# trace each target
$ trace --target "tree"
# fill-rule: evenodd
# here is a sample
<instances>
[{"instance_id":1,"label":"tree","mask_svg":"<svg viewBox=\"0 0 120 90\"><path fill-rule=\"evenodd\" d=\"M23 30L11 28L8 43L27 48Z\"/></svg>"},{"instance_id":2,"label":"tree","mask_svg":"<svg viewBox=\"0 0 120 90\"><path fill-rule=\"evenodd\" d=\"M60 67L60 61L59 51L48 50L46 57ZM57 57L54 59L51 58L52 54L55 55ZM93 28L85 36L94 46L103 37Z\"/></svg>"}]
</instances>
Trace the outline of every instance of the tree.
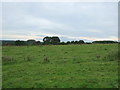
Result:
<instances>
[{"instance_id":1,"label":"tree","mask_svg":"<svg viewBox=\"0 0 120 90\"><path fill-rule=\"evenodd\" d=\"M37 40L36 45L41 45L42 44L39 40L38 42Z\"/></svg>"},{"instance_id":2,"label":"tree","mask_svg":"<svg viewBox=\"0 0 120 90\"><path fill-rule=\"evenodd\" d=\"M74 44L74 41L71 41L71 44Z\"/></svg>"},{"instance_id":3,"label":"tree","mask_svg":"<svg viewBox=\"0 0 120 90\"><path fill-rule=\"evenodd\" d=\"M57 37L51 37L51 41L50 42L51 44L56 45L60 44L60 40L59 37L55 36Z\"/></svg>"},{"instance_id":4,"label":"tree","mask_svg":"<svg viewBox=\"0 0 120 90\"><path fill-rule=\"evenodd\" d=\"M19 46L23 45L25 45L27 44L23 41L17 40L16 42L15 40L15 45Z\"/></svg>"},{"instance_id":5,"label":"tree","mask_svg":"<svg viewBox=\"0 0 120 90\"><path fill-rule=\"evenodd\" d=\"M70 44L70 41L67 41L67 44Z\"/></svg>"},{"instance_id":6,"label":"tree","mask_svg":"<svg viewBox=\"0 0 120 90\"><path fill-rule=\"evenodd\" d=\"M74 44L79 44L79 41L75 41Z\"/></svg>"},{"instance_id":7,"label":"tree","mask_svg":"<svg viewBox=\"0 0 120 90\"><path fill-rule=\"evenodd\" d=\"M82 40L79 40L78 42L79 44L83 44L86 43Z\"/></svg>"},{"instance_id":8,"label":"tree","mask_svg":"<svg viewBox=\"0 0 120 90\"><path fill-rule=\"evenodd\" d=\"M90 42L86 42L86 44L93 44Z\"/></svg>"},{"instance_id":9,"label":"tree","mask_svg":"<svg viewBox=\"0 0 120 90\"><path fill-rule=\"evenodd\" d=\"M66 45L66 43L64 42L59 43L62 45Z\"/></svg>"},{"instance_id":10,"label":"tree","mask_svg":"<svg viewBox=\"0 0 120 90\"><path fill-rule=\"evenodd\" d=\"M43 40L45 45L51 44L55 45L60 44L60 40L59 37L56 36L52 37L47 37L49 36L43 38Z\"/></svg>"},{"instance_id":11,"label":"tree","mask_svg":"<svg viewBox=\"0 0 120 90\"><path fill-rule=\"evenodd\" d=\"M27 39L27 44L30 45L35 45L36 41L33 39L29 39L28 41Z\"/></svg>"},{"instance_id":12,"label":"tree","mask_svg":"<svg viewBox=\"0 0 120 90\"><path fill-rule=\"evenodd\" d=\"M51 40L51 37L47 37L49 36L43 38L44 45L45 44L46 45L50 44Z\"/></svg>"},{"instance_id":13,"label":"tree","mask_svg":"<svg viewBox=\"0 0 120 90\"><path fill-rule=\"evenodd\" d=\"M94 41L91 43L100 43L104 44L115 43L119 43L116 41Z\"/></svg>"}]
</instances>

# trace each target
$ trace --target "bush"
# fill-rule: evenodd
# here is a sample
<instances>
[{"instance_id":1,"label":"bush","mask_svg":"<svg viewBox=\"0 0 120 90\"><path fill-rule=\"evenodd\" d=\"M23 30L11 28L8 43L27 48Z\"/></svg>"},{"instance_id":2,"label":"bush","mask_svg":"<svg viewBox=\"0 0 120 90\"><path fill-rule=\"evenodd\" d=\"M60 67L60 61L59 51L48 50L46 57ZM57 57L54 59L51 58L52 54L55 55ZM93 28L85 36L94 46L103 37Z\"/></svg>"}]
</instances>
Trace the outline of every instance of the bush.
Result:
<instances>
[{"instance_id":1,"label":"bush","mask_svg":"<svg viewBox=\"0 0 120 90\"><path fill-rule=\"evenodd\" d=\"M9 56L2 56L2 63L4 64L13 63L15 61L13 57Z\"/></svg>"},{"instance_id":2,"label":"bush","mask_svg":"<svg viewBox=\"0 0 120 90\"><path fill-rule=\"evenodd\" d=\"M119 59L119 54L118 56L119 51L118 50L114 50L114 51L109 52L107 56L105 57L104 58L110 61L118 61Z\"/></svg>"}]
</instances>

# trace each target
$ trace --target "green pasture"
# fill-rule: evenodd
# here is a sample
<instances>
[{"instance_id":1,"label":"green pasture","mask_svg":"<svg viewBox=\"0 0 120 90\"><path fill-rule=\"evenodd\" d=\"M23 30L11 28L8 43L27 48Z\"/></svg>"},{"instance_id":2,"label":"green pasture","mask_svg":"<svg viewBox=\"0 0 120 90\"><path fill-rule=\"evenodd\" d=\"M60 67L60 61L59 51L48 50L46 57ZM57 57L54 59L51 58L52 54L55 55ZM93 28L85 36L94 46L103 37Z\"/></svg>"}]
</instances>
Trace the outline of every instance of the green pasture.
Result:
<instances>
[{"instance_id":1,"label":"green pasture","mask_svg":"<svg viewBox=\"0 0 120 90\"><path fill-rule=\"evenodd\" d=\"M118 86L118 60L117 56L118 46L117 44L84 44L80 45L51 45L31 46L3 46L2 49L2 60L2 87L5 88L117 88ZM49 62L45 61L46 56L48 61L49 59Z\"/></svg>"}]
</instances>

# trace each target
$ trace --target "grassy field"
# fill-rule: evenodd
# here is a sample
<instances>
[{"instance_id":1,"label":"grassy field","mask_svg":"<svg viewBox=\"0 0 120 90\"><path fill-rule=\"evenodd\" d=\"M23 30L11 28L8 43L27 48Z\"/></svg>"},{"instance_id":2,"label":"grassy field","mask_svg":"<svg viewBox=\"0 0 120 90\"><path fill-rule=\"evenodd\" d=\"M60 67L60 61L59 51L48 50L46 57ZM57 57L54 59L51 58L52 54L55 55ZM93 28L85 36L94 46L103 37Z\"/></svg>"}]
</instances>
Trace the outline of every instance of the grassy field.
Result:
<instances>
[{"instance_id":1,"label":"grassy field","mask_svg":"<svg viewBox=\"0 0 120 90\"><path fill-rule=\"evenodd\" d=\"M3 80L2 87L5 88L117 88L118 86L118 64L117 55L118 45L116 44L88 44L84 45L56 45L36 46L3 46L2 50L3 59L2 63L3 67L2 68L3 70L2 75L3 73L2 82ZM45 54L47 58L50 62L45 62L44 60L44 56Z\"/></svg>"}]
</instances>

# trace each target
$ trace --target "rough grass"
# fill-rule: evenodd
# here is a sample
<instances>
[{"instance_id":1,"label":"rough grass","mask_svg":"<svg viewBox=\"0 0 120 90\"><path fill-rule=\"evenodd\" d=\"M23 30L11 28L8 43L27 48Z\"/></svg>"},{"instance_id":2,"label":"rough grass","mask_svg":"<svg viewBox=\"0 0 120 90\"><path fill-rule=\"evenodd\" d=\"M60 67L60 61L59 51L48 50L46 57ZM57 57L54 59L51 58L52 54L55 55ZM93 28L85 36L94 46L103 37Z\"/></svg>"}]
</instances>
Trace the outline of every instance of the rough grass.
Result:
<instances>
[{"instance_id":1,"label":"rough grass","mask_svg":"<svg viewBox=\"0 0 120 90\"><path fill-rule=\"evenodd\" d=\"M89 45L56 45L36 46L28 46L30 47L24 46L4 46L3 49L3 56L10 57L14 58L14 63L6 63L7 61L5 57L5 61L3 58L3 85L2 83L3 88L117 88L118 86L118 63L117 52L118 48L117 44L91 44ZM44 62L44 56L47 56L48 61L50 62Z\"/></svg>"}]
</instances>

